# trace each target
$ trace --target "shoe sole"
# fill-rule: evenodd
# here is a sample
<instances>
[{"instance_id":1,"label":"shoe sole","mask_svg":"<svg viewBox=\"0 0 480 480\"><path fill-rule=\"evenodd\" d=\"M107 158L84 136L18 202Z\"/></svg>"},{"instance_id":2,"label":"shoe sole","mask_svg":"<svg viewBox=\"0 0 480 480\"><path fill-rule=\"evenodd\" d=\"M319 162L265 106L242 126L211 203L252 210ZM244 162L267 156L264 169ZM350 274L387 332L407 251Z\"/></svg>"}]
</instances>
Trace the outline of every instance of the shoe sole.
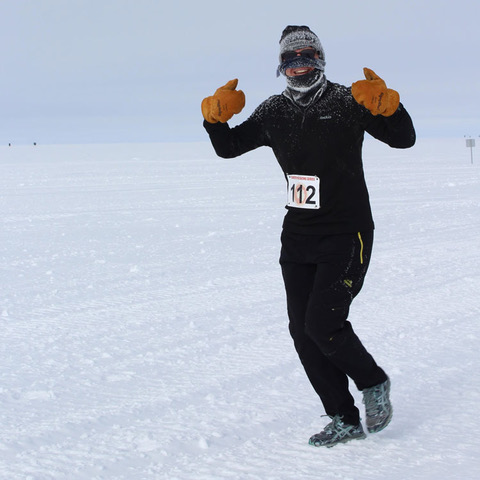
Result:
<instances>
[{"instance_id":1,"label":"shoe sole","mask_svg":"<svg viewBox=\"0 0 480 480\"><path fill-rule=\"evenodd\" d=\"M327 448L331 448L338 444L342 443L346 443L353 440L359 440L364 439L368 436L364 433L362 434L357 436L345 438L337 441L335 443L320 445L315 445L313 442L312 444L309 440L309 445L314 447L317 448L325 447Z\"/></svg>"}]
</instances>

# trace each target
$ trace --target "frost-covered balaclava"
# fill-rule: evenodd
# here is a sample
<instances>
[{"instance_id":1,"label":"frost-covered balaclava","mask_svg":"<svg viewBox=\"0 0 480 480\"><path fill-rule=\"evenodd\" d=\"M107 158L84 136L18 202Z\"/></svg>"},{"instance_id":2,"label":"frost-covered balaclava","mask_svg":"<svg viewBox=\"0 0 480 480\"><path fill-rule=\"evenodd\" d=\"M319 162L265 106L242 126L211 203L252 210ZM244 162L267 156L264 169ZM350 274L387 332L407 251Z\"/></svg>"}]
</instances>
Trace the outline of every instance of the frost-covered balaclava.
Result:
<instances>
[{"instance_id":1,"label":"frost-covered balaclava","mask_svg":"<svg viewBox=\"0 0 480 480\"><path fill-rule=\"evenodd\" d=\"M324 73L325 65L325 56L323 48L317 35L311 31L309 27L305 26L287 26L282 33L280 41L280 63L277 70L277 76L282 74L286 77L287 85L286 94L298 103L302 105L308 105L315 99L319 97L325 88L326 80ZM319 53L319 58L296 57L290 60L282 61L282 54L286 52L305 48L312 47ZM288 68L311 67L315 69L311 72L304 75L290 77L285 75Z\"/></svg>"}]
</instances>

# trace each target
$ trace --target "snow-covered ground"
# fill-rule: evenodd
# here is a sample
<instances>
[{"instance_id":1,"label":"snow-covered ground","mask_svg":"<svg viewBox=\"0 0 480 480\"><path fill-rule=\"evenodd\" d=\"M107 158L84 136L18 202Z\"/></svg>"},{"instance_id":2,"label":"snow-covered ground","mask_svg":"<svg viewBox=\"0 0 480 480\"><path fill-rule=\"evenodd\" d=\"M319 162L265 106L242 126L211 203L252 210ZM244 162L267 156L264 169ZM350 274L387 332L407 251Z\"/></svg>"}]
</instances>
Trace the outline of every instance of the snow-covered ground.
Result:
<instances>
[{"instance_id":1,"label":"snow-covered ground","mask_svg":"<svg viewBox=\"0 0 480 480\"><path fill-rule=\"evenodd\" d=\"M284 178L268 148L232 160L217 159L209 143L189 144L0 147L0 334L0 479L22 479L283 480L316 479L333 480L480 479L480 372L480 158L472 166L464 138L456 139L419 140L413 149L398 152L369 139L364 149L365 166L377 228L373 260L363 291L352 305L351 319L360 337L391 376L395 416L390 426L379 434L330 449L312 448L306 442L328 421L301 368L288 333L284 293L278 261L280 232L285 202Z\"/></svg>"}]
</instances>

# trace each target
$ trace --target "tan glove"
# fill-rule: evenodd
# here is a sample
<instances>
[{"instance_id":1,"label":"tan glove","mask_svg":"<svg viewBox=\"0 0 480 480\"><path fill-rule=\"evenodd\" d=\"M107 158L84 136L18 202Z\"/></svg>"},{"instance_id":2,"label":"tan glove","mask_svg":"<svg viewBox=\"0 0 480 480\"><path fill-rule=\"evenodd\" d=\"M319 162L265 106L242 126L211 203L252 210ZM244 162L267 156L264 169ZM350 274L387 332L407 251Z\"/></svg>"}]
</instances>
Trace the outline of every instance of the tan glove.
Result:
<instances>
[{"instance_id":1,"label":"tan glove","mask_svg":"<svg viewBox=\"0 0 480 480\"><path fill-rule=\"evenodd\" d=\"M365 107L374 115L391 116L398 108L400 100L399 94L394 90L387 88L384 80L379 77L370 69L364 67L364 73L366 80L361 80L353 83L351 88L352 94L356 101Z\"/></svg>"},{"instance_id":2,"label":"tan glove","mask_svg":"<svg viewBox=\"0 0 480 480\"><path fill-rule=\"evenodd\" d=\"M205 98L202 102L201 107L202 113L206 121L210 123L215 123L219 122L224 123L228 121L234 114L239 114L245 105L245 96L242 90L236 90L238 79L228 81L224 86L217 89L214 95Z\"/></svg>"}]
</instances>

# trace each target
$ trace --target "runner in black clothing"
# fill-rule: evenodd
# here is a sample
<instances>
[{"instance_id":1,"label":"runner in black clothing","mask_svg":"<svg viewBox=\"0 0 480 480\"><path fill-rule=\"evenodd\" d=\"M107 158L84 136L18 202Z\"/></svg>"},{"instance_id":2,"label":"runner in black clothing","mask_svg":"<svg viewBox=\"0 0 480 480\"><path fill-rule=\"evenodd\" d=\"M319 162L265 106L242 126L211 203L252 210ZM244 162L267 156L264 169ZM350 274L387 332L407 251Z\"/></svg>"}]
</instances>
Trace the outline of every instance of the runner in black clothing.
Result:
<instances>
[{"instance_id":1,"label":"runner in black clothing","mask_svg":"<svg viewBox=\"0 0 480 480\"><path fill-rule=\"evenodd\" d=\"M230 128L226 122L243 108L245 101L243 92L236 90L237 80L230 81L201 103L204 123L216 153L223 158L232 158L261 146L271 147L286 177L288 198L282 234L281 266L286 290L290 332L307 376L332 420L320 433L310 437L310 445L329 447L355 438L365 438L358 411L348 388L348 376L364 394L367 430L372 433L387 427L393 414L389 397L390 380L364 347L347 319L351 302L361 289L371 256L374 226L362 163L362 145L365 132L392 147L407 148L415 144L415 131L410 117L401 103L397 92L386 87L385 82L369 69L364 69L366 79L353 84L351 89L326 80L324 53L318 37L306 26L289 26L283 31L280 43L280 62L278 73L286 76L287 87L281 95L274 95L261 104L247 120L235 128Z\"/></svg>"}]
</instances>

